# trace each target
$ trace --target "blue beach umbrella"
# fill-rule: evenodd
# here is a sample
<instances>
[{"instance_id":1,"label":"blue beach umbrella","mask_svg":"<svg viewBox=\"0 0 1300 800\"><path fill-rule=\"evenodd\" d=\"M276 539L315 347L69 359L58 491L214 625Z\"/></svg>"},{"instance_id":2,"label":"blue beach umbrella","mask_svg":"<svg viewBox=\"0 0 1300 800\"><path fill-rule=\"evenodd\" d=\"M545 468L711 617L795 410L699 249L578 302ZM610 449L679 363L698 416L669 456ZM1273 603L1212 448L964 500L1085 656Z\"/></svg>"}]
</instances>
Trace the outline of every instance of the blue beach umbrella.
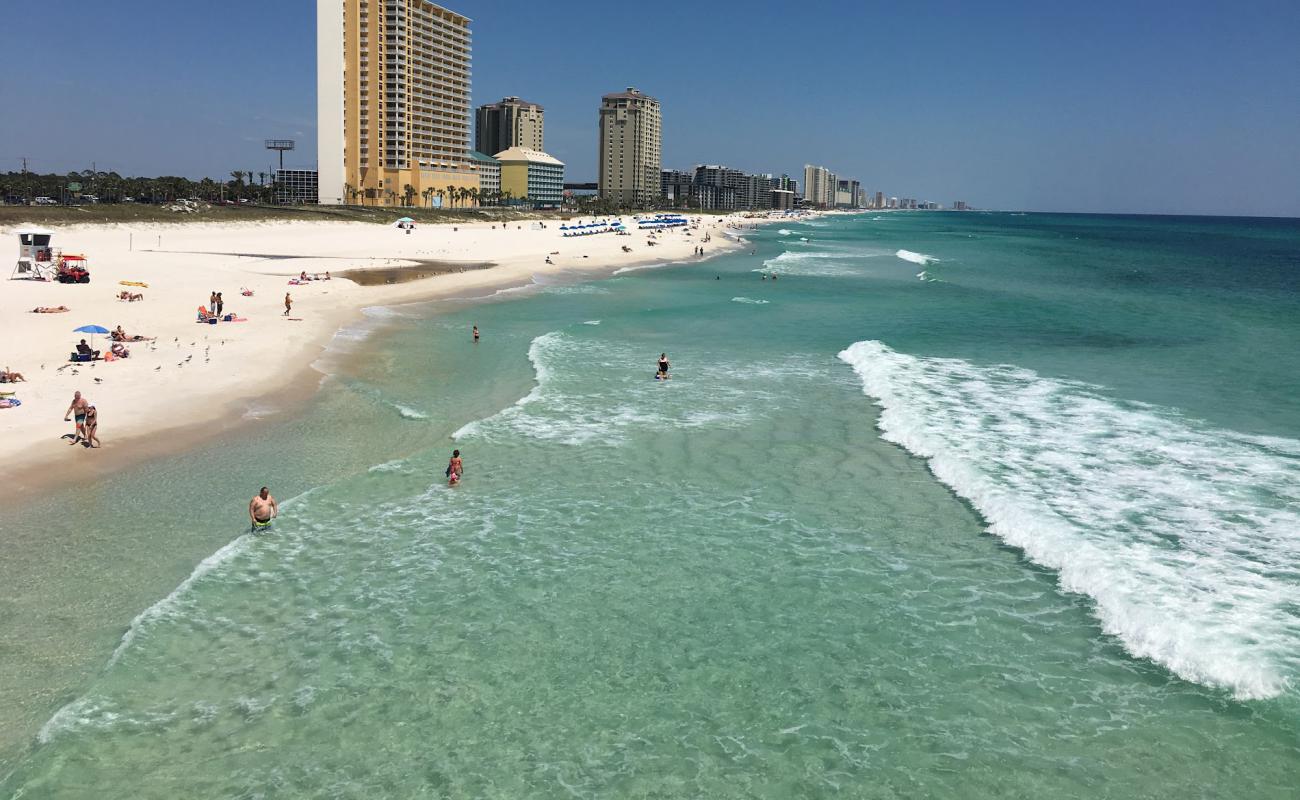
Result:
<instances>
[{"instance_id":1,"label":"blue beach umbrella","mask_svg":"<svg viewBox=\"0 0 1300 800\"><path fill-rule=\"evenodd\" d=\"M79 333L87 333L91 334L91 344L93 348L93 336L96 334L108 334L109 330L103 326L95 325L85 325L74 329L74 332Z\"/></svg>"}]
</instances>

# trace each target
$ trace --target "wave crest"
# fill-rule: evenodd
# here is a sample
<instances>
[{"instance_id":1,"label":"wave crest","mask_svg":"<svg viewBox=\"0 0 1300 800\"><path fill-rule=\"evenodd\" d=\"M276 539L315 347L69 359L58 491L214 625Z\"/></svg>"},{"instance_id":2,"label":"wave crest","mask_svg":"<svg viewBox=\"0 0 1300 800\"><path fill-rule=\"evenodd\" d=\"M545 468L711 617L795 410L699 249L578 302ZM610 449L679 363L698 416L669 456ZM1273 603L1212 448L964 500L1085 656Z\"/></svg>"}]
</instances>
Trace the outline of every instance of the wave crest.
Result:
<instances>
[{"instance_id":1,"label":"wave crest","mask_svg":"<svg viewBox=\"0 0 1300 800\"><path fill-rule=\"evenodd\" d=\"M1300 651L1300 632L1293 619L1300 595L1300 461L1294 454L1299 443L1263 441L1189 421L1172 410L1106 398L1095 386L1043 377L1013 366L980 366L956 359L919 358L901 354L876 341L862 341L839 353L882 409L878 424L885 438L928 460L932 473L975 506L988 523L988 530L1038 563L1058 571L1061 589L1090 596L1104 631L1117 637L1132 655L1158 662L1184 679L1231 690L1240 699L1274 697L1292 685Z\"/></svg>"}]
</instances>

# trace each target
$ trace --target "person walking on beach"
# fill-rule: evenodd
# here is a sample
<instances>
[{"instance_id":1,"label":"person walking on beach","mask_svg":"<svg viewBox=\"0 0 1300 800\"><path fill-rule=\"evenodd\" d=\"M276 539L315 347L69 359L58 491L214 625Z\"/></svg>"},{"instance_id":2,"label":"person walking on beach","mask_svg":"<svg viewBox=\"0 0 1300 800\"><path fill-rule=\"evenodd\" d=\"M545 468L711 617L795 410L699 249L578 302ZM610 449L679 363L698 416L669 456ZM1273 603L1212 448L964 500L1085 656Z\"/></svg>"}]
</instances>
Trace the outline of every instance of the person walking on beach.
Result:
<instances>
[{"instance_id":1,"label":"person walking on beach","mask_svg":"<svg viewBox=\"0 0 1300 800\"><path fill-rule=\"evenodd\" d=\"M480 336L479 330L475 324L472 329L473 342L478 343Z\"/></svg>"},{"instance_id":2,"label":"person walking on beach","mask_svg":"<svg viewBox=\"0 0 1300 800\"><path fill-rule=\"evenodd\" d=\"M218 299L218 294L215 290L210 293L209 308L213 310L213 313L217 313L215 311L217 305Z\"/></svg>"},{"instance_id":3,"label":"person walking on beach","mask_svg":"<svg viewBox=\"0 0 1300 800\"><path fill-rule=\"evenodd\" d=\"M454 485L458 483L463 473L463 463L461 458L459 449L454 449L445 473L449 480L449 485Z\"/></svg>"},{"instance_id":4,"label":"person walking on beach","mask_svg":"<svg viewBox=\"0 0 1300 800\"><path fill-rule=\"evenodd\" d=\"M96 448L101 446L97 436L97 426L98 420L96 407L92 404L87 407L85 418L85 440L84 445L88 448Z\"/></svg>"},{"instance_id":5,"label":"person walking on beach","mask_svg":"<svg viewBox=\"0 0 1300 800\"><path fill-rule=\"evenodd\" d=\"M85 427L86 411L89 406L88 401L83 398L80 391L75 391L73 399L65 415L65 421L70 421L69 417L75 413L75 434L71 444L77 444L84 438L85 432Z\"/></svg>"},{"instance_id":6,"label":"person walking on beach","mask_svg":"<svg viewBox=\"0 0 1300 800\"><path fill-rule=\"evenodd\" d=\"M255 531L267 529L278 514L278 504L274 497L269 494L268 487L263 486L250 502L249 506L250 530Z\"/></svg>"},{"instance_id":7,"label":"person walking on beach","mask_svg":"<svg viewBox=\"0 0 1300 800\"><path fill-rule=\"evenodd\" d=\"M285 307L284 316L288 317L291 311L292 301L290 293L286 292L284 301Z\"/></svg>"}]
</instances>

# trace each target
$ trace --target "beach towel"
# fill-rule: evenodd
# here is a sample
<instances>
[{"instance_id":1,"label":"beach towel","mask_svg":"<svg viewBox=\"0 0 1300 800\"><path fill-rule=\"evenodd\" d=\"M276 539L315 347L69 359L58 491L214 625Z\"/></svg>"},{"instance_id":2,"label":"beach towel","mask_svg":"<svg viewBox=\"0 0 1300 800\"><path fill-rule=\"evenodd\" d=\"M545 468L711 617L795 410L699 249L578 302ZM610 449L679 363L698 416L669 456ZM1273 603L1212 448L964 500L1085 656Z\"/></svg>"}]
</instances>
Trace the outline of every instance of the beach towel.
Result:
<instances>
[{"instance_id":1,"label":"beach towel","mask_svg":"<svg viewBox=\"0 0 1300 800\"><path fill-rule=\"evenodd\" d=\"M21 406L21 400L11 397L0 399L0 408L6 408Z\"/></svg>"}]
</instances>

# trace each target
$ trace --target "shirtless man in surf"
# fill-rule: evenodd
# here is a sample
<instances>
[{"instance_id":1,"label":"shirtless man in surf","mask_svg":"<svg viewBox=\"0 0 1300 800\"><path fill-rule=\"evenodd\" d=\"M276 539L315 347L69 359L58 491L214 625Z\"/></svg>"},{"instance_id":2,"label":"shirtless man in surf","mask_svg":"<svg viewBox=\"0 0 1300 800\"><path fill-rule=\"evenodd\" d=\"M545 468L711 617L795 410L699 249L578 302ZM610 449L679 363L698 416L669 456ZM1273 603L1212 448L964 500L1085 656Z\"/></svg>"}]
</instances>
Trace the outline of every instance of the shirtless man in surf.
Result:
<instances>
[{"instance_id":1,"label":"shirtless man in surf","mask_svg":"<svg viewBox=\"0 0 1300 800\"><path fill-rule=\"evenodd\" d=\"M267 487L263 486L257 495L252 498L249 505L250 529L254 531L266 529L278 514L278 505L274 497L270 495Z\"/></svg>"},{"instance_id":2,"label":"shirtless man in surf","mask_svg":"<svg viewBox=\"0 0 1300 800\"><path fill-rule=\"evenodd\" d=\"M70 421L69 417L75 413L75 422L76 424L75 435L71 444L76 444L82 441L85 435L85 422L87 409L89 405L88 401L83 398L80 391L75 391L73 399L68 409L65 413L65 421Z\"/></svg>"}]
</instances>

